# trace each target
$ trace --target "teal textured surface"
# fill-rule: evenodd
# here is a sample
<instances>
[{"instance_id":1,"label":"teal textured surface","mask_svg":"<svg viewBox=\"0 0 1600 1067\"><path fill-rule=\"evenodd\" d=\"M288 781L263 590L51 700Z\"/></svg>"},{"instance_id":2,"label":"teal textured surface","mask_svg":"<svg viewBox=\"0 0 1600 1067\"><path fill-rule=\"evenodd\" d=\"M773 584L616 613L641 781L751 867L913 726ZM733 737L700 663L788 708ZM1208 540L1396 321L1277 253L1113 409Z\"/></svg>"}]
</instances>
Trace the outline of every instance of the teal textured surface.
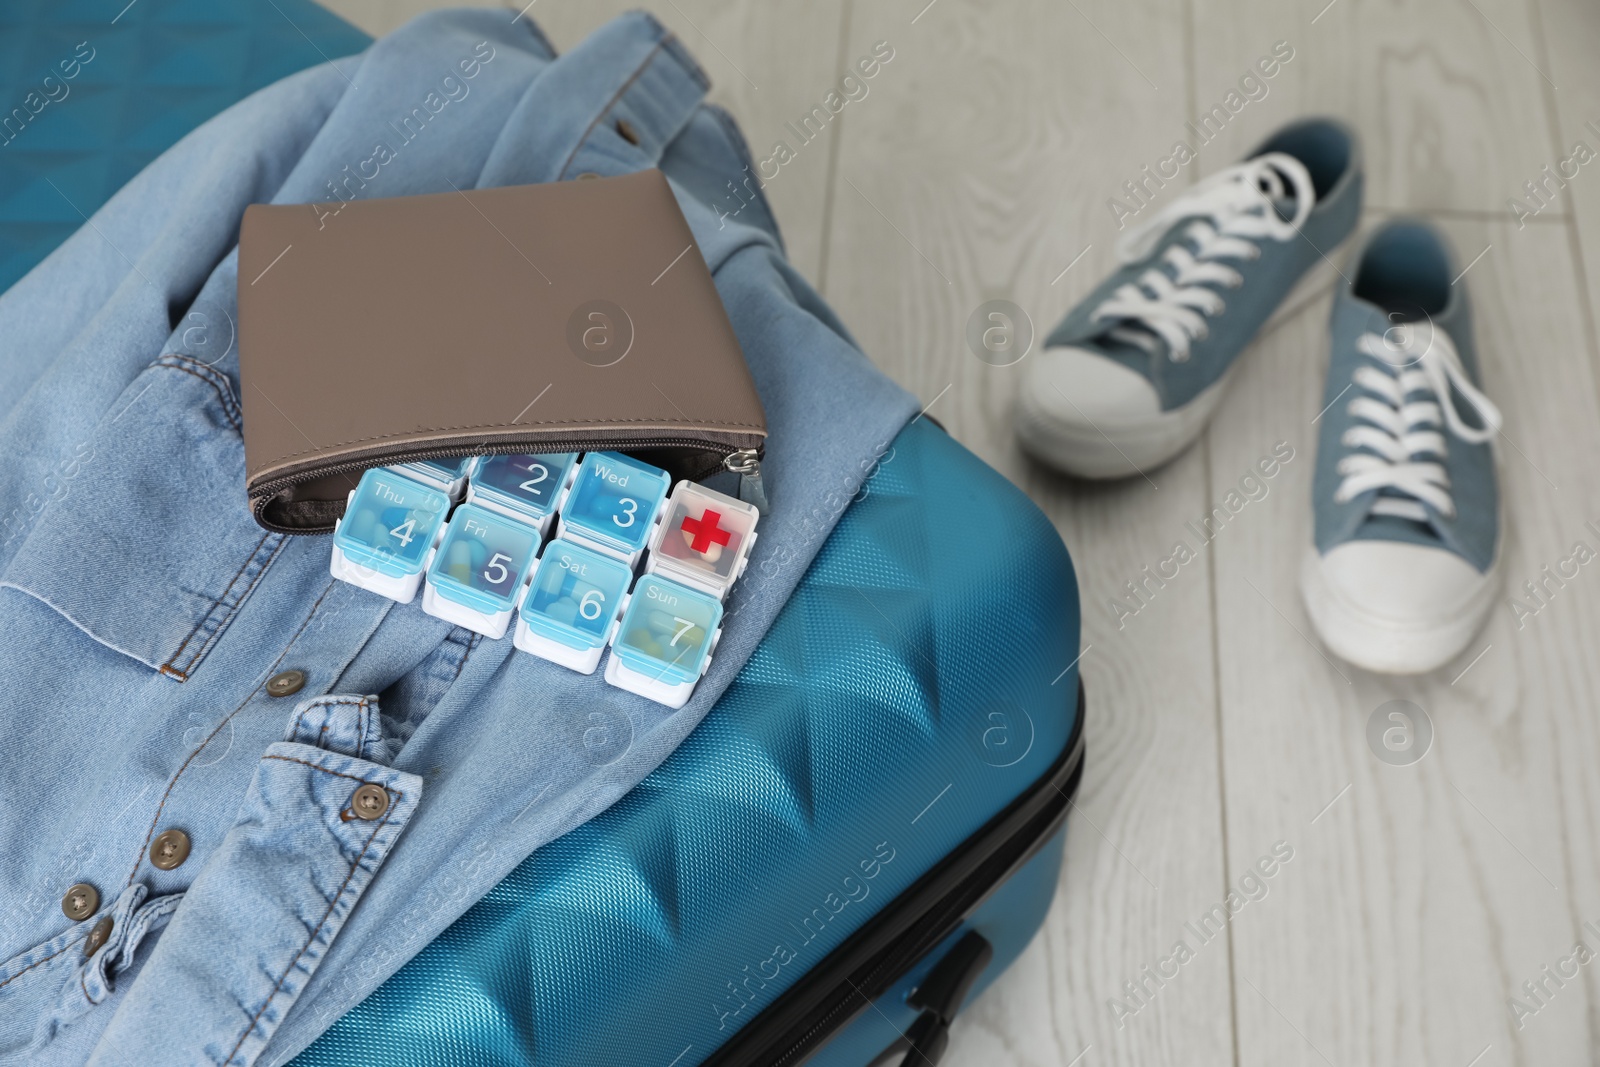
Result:
<instances>
[{"instance_id":1,"label":"teal textured surface","mask_svg":"<svg viewBox=\"0 0 1600 1067\"><path fill-rule=\"evenodd\" d=\"M198 125L250 93L301 69L364 50L371 39L310 0L139 0L89 3L85 0L0 0L0 291L4 291L56 247L149 162Z\"/></svg>"},{"instance_id":2,"label":"teal textured surface","mask_svg":"<svg viewBox=\"0 0 1600 1067\"><path fill-rule=\"evenodd\" d=\"M664 764L607 812L536 852L443 934L293 1062L300 1065L697 1064L890 901L1040 778L1068 744L1075 718L1079 624L1075 575L1057 532L1026 497L943 432L920 420L902 433L866 490L846 512L757 651L700 726ZM1041 920L1056 868L1048 857L1029 880L1029 907L1000 908L987 933L1000 949L984 983L1017 953Z\"/></svg>"}]
</instances>

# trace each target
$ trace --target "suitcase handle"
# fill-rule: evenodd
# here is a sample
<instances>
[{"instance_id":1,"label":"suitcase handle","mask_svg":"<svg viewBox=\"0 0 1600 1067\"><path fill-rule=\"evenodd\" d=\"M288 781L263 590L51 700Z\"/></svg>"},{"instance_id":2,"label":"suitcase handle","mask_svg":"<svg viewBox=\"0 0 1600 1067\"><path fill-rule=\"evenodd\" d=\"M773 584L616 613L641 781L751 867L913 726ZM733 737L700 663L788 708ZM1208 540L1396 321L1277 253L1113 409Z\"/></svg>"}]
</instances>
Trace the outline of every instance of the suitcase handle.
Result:
<instances>
[{"instance_id":1,"label":"suitcase handle","mask_svg":"<svg viewBox=\"0 0 1600 1067\"><path fill-rule=\"evenodd\" d=\"M906 1000L911 1007L921 1009L921 1013L902 1038L896 1041L873 1061L875 1065L893 1063L891 1057L903 1050L906 1054L898 1061L904 1067L935 1067L941 1060L948 1047L949 1029L973 984L994 956L993 946L974 929L961 938L941 959Z\"/></svg>"}]
</instances>

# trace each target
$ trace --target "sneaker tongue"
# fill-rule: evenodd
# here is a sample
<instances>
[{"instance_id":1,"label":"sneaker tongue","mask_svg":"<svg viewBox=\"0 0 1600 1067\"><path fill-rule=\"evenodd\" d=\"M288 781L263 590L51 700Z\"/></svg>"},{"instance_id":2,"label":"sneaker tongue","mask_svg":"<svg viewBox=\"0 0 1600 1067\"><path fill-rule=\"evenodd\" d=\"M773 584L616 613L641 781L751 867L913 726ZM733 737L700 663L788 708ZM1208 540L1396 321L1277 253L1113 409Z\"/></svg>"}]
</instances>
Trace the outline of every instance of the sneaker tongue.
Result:
<instances>
[{"instance_id":1,"label":"sneaker tongue","mask_svg":"<svg viewBox=\"0 0 1600 1067\"><path fill-rule=\"evenodd\" d=\"M1392 515L1375 515L1369 514L1360 523L1353 534L1356 539L1398 541L1430 547L1444 547L1443 541L1431 524Z\"/></svg>"}]
</instances>

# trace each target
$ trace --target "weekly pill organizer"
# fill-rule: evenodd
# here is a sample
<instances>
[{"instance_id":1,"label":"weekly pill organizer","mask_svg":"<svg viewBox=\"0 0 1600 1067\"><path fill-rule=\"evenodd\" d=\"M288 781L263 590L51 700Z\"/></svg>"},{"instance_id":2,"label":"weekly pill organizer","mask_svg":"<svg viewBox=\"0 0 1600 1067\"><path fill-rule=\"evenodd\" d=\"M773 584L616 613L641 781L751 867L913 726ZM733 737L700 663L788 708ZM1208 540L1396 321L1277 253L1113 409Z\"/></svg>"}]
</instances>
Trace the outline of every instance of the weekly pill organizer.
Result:
<instances>
[{"instance_id":1,"label":"weekly pill organizer","mask_svg":"<svg viewBox=\"0 0 1600 1067\"><path fill-rule=\"evenodd\" d=\"M453 461L424 461L368 470L348 497L345 516L336 524L330 569L334 577L405 604L421 593L423 611L497 640L511 631L515 648L582 673L593 674L608 648L606 682L671 707L683 707L709 666L721 634L724 597L743 572L756 539L757 507L685 480L673 485L666 472L619 453L495 455Z\"/></svg>"}]
</instances>

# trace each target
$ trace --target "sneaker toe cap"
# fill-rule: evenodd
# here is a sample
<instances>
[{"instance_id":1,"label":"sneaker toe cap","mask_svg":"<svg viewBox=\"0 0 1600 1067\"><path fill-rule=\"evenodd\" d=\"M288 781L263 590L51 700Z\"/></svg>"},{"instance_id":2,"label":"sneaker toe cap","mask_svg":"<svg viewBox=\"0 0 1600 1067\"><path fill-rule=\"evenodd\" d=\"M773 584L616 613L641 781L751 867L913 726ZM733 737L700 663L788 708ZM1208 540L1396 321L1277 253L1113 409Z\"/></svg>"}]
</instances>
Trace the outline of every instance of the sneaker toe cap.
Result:
<instances>
[{"instance_id":1,"label":"sneaker toe cap","mask_svg":"<svg viewBox=\"0 0 1600 1067\"><path fill-rule=\"evenodd\" d=\"M1377 620L1402 626L1436 624L1452 619L1474 602L1490 579L1461 557L1445 549L1397 541L1367 540L1340 544L1322 556L1320 566L1329 590L1349 606Z\"/></svg>"},{"instance_id":2,"label":"sneaker toe cap","mask_svg":"<svg viewBox=\"0 0 1600 1067\"><path fill-rule=\"evenodd\" d=\"M1160 399L1149 379L1118 362L1090 350L1070 346L1045 349L1025 365L1020 396L1023 407L1036 418L1076 427L1116 426L1157 418L1161 413Z\"/></svg>"}]
</instances>

